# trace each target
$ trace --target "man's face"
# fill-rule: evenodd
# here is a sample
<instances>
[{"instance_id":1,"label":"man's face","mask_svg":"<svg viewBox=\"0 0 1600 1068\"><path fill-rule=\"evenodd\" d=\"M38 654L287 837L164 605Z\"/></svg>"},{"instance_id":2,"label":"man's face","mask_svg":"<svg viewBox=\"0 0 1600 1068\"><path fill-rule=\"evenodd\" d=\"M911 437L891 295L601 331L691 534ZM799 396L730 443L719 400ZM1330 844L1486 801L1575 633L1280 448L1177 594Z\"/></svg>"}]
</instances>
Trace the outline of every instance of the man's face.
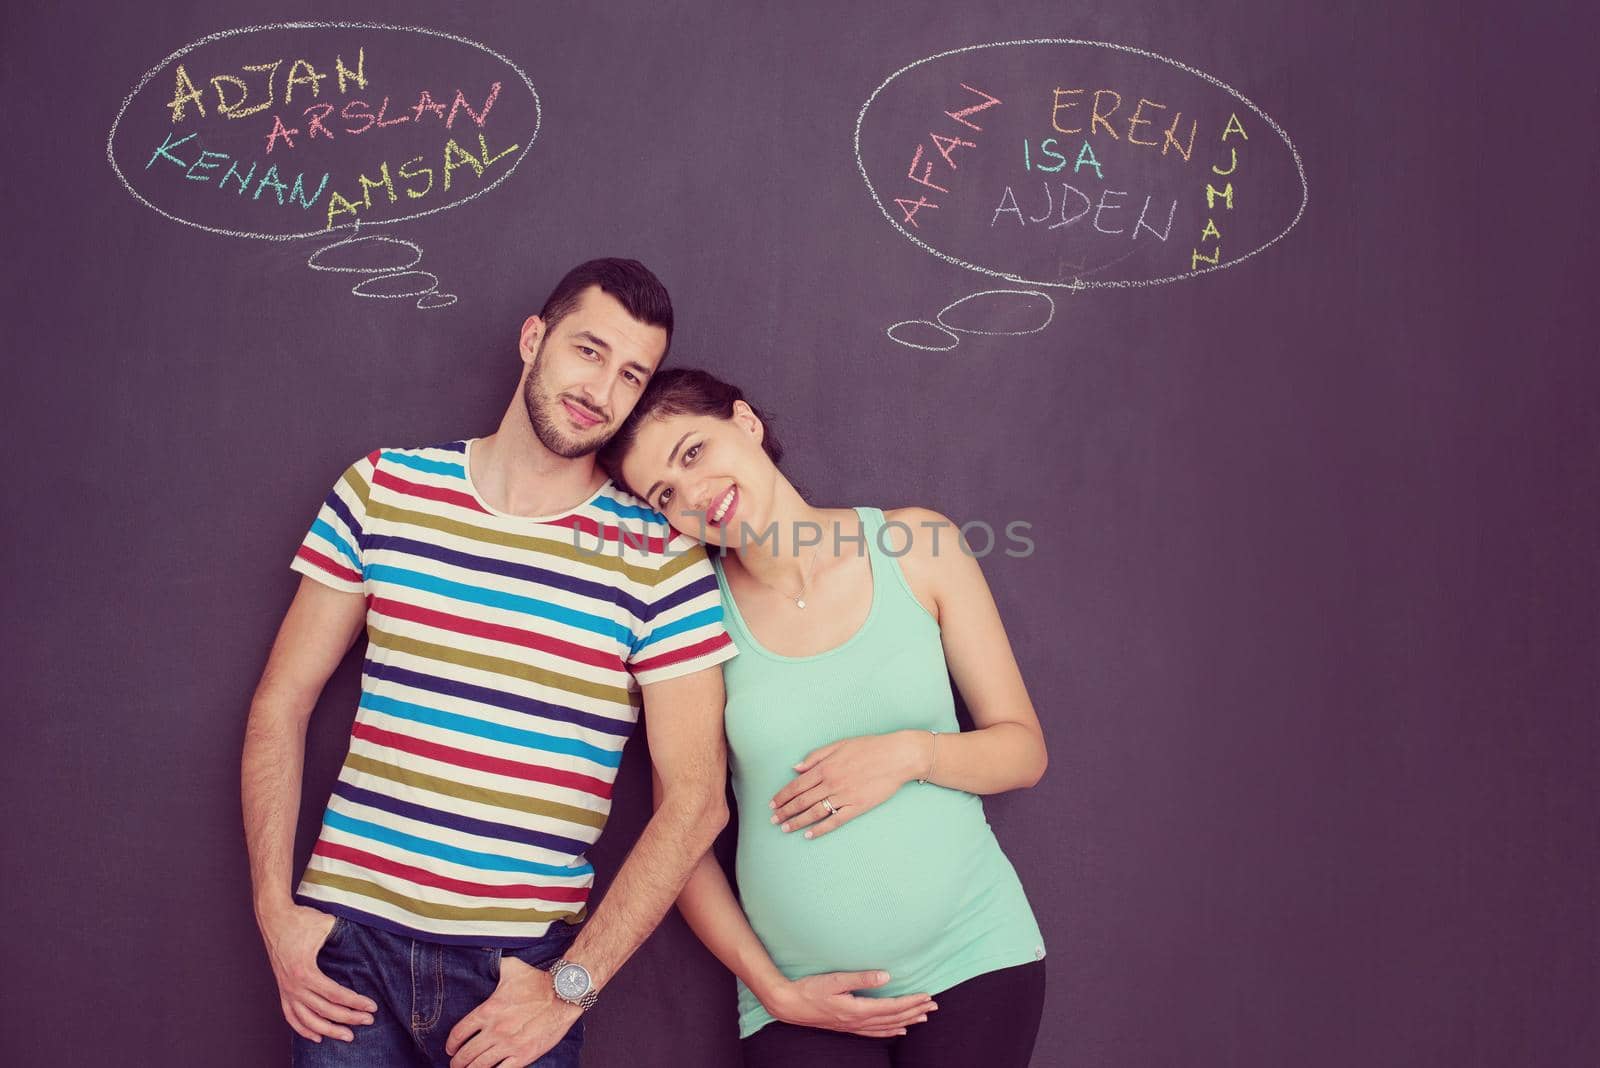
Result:
<instances>
[{"instance_id":1,"label":"man's face","mask_svg":"<svg viewBox=\"0 0 1600 1068\"><path fill-rule=\"evenodd\" d=\"M665 329L635 320L620 302L593 285L582 293L574 309L549 328L535 315L523 325L520 353L530 369L525 379L524 401L534 432L545 448L568 459L594 453L610 438L632 410L646 383L664 354L668 338Z\"/></svg>"}]
</instances>

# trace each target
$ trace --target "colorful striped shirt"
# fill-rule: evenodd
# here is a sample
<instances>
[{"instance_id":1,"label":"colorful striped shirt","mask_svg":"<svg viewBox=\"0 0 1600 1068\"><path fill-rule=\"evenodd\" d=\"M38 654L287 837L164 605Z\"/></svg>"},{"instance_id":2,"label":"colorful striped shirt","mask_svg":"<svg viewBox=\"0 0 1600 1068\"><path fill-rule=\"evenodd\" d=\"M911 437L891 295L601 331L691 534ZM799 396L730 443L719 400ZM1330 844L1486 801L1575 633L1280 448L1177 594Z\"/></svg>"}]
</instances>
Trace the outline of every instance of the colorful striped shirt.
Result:
<instances>
[{"instance_id":1,"label":"colorful striped shirt","mask_svg":"<svg viewBox=\"0 0 1600 1068\"><path fill-rule=\"evenodd\" d=\"M555 921L581 922L594 873L584 856L604 827L623 748L639 717L642 686L717 665L737 652L724 629L718 583L700 544L671 530L662 516L608 482L586 501L558 515L530 518L497 513L479 496L468 474L470 441L427 448L379 450L351 465L330 492L290 566L320 583L365 595L368 644L349 750L327 806L318 842L295 895L302 903L406 935L437 942L506 947L538 939Z\"/></svg>"}]
</instances>

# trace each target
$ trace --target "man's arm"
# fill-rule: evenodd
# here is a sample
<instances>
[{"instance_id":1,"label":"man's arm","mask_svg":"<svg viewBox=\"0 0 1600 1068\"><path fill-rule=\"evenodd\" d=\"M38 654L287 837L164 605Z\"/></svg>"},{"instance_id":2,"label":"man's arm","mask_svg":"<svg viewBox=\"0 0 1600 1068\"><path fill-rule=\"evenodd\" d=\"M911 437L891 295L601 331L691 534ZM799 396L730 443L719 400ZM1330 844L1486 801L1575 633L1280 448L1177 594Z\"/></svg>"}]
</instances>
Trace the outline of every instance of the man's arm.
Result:
<instances>
[{"instance_id":1,"label":"man's arm","mask_svg":"<svg viewBox=\"0 0 1600 1068\"><path fill-rule=\"evenodd\" d=\"M661 780L660 802L605 896L564 957L587 968L597 988L602 989L656 927L729 818L725 798L726 753L723 726L724 693L720 666L643 686L645 724L655 772ZM454 1068L475 1064L528 1064L559 1041L582 1010L555 997L550 979L512 958L504 958L500 988L456 1025L445 1044Z\"/></svg>"},{"instance_id":2,"label":"man's arm","mask_svg":"<svg viewBox=\"0 0 1600 1068\"><path fill-rule=\"evenodd\" d=\"M661 921L700 860L729 820L726 798L726 744L723 724L724 694L721 666L644 687L647 734L655 777L660 778L659 801L653 815L598 908L565 957L587 968L598 987L603 987Z\"/></svg>"},{"instance_id":3,"label":"man's arm","mask_svg":"<svg viewBox=\"0 0 1600 1068\"><path fill-rule=\"evenodd\" d=\"M291 892L294 836L300 801L307 722L324 685L359 633L366 613L362 594L339 591L303 577L276 638L251 704L242 757L241 793L256 917L280 990L280 1001L287 1022L303 1037L320 1042L323 1035L352 1040L351 1031L338 1025L370 1023L375 1003L325 977L314 960L333 923L324 912L295 905Z\"/></svg>"}]
</instances>

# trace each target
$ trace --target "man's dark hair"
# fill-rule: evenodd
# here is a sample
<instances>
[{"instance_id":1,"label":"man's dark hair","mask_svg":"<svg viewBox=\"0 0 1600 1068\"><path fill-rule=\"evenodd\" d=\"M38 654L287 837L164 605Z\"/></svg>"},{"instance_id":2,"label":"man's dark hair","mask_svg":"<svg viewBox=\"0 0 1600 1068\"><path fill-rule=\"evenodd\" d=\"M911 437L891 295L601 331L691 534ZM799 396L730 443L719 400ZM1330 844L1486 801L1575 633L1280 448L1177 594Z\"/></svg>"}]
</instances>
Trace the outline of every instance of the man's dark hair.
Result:
<instances>
[{"instance_id":1,"label":"man's dark hair","mask_svg":"<svg viewBox=\"0 0 1600 1068\"><path fill-rule=\"evenodd\" d=\"M673 326L673 310L669 294L658 278L640 262L631 259L603 258L584 262L568 271L550 294L539 314L548 333L574 309L583 292L592 285L619 301L633 318L643 323L663 328L668 336L666 348L670 349Z\"/></svg>"}]
</instances>

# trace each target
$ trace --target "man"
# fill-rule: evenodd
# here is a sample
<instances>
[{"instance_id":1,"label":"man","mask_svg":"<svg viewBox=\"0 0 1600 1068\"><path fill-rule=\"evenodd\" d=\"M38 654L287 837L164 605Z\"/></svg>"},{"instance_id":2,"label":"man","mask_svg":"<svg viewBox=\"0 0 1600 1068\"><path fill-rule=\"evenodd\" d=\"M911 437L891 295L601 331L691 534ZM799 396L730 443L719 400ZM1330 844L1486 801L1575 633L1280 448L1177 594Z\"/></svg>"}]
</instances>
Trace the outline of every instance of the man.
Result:
<instances>
[{"instance_id":1,"label":"man","mask_svg":"<svg viewBox=\"0 0 1600 1068\"><path fill-rule=\"evenodd\" d=\"M671 342L671 302L656 277L635 261L595 260L573 269L521 330L519 387L494 435L432 448L379 450L352 465L330 493L291 566L302 575L251 706L243 757L243 804L257 914L300 1065L575 1066L582 1037L580 1015L659 921L725 821L722 662L735 652L722 624L717 583L703 552L602 476L592 456L628 415ZM312 857L294 894L289 885L307 721L323 685L364 625L369 639L350 745ZM584 921L593 872L582 856L604 826L617 765L642 703L654 767L657 808L593 917Z\"/></svg>"}]
</instances>

